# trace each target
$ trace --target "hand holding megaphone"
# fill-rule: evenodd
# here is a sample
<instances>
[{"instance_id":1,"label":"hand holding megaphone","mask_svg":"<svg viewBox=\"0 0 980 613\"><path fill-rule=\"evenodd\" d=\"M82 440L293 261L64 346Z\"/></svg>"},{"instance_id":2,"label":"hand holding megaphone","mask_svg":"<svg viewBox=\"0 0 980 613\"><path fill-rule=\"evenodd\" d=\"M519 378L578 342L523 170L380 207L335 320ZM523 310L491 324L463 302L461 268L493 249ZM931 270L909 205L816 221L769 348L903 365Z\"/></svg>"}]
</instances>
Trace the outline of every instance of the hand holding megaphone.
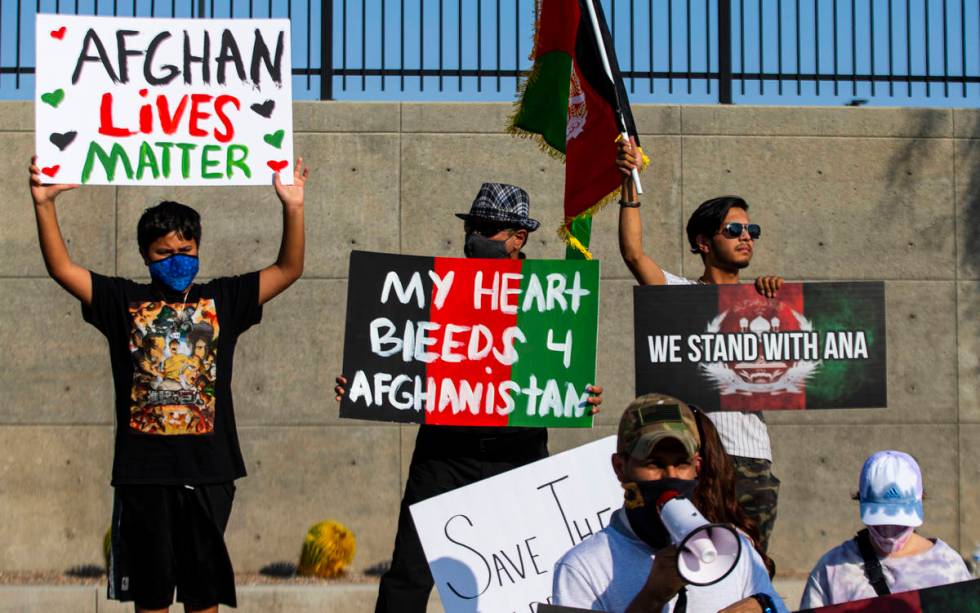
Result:
<instances>
[{"instance_id":1,"label":"hand holding megaphone","mask_svg":"<svg viewBox=\"0 0 980 613\"><path fill-rule=\"evenodd\" d=\"M698 586L710 585L723 579L735 568L741 554L741 540L733 527L723 524L713 524L707 521L688 499L681 496L676 492L665 492L656 503L661 520L671 537L672 542L677 546L677 571L681 578L688 583Z\"/></svg>"}]
</instances>

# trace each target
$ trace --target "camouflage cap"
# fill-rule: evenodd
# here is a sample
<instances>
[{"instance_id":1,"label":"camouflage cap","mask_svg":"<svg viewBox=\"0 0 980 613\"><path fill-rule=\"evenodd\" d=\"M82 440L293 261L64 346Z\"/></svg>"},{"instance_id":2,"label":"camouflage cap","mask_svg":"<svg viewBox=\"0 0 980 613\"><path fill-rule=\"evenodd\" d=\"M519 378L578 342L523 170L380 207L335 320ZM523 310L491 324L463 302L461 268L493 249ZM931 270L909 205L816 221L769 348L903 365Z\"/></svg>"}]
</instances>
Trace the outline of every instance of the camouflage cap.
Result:
<instances>
[{"instance_id":1,"label":"camouflage cap","mask_svg":"<svg viewBox=\"0 0 980 613\"><path fill-rule=\"evenodd\" d=\"M617 439L617 453L628 454L639 460L646 460L657 443L667 438L673 438L681 442L691 458L697 453L700 447L700 439L695 417L689 406L676 398L661 394L646 394L635 399L625 410L620 421Z\"/></svg>"}]
</instances>

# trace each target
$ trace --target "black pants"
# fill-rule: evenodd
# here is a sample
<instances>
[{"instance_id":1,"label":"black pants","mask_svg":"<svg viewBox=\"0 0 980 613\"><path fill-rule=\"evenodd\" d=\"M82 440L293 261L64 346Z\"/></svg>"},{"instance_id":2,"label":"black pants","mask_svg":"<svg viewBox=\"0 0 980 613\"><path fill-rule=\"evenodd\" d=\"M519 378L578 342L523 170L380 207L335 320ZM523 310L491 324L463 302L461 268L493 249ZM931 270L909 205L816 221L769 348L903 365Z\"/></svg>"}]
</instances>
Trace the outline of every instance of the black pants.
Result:
<instances>
[{"instance_id":1,"label":"black pants","mask_svg":"<svg viewBox=\"0 0 980 613\"><path fill-rule=\"evenodd\" d=\"M381 578L375 613L424 613L434 583L409 510L412 504L547 457L547 429L515 428L501 429L422 426L418 434L400 511L391 568Z\"/></svg>"},{"instance_id":2,"label":"black pants","mask_svg":"<svg viewBox=\"0 0 980 613\"><path fill-rule=\"evenodd\" d=\"M115 600L134 601L139 608L158 609L169 607L173 601L175 587L178 600L192 609L204 609L220 604L236 607L235 577L223 536L231 511L235 489L234 483L187 486L177 485L120 485L115 487L108 597Z\"/></svg>"}]
</instances>

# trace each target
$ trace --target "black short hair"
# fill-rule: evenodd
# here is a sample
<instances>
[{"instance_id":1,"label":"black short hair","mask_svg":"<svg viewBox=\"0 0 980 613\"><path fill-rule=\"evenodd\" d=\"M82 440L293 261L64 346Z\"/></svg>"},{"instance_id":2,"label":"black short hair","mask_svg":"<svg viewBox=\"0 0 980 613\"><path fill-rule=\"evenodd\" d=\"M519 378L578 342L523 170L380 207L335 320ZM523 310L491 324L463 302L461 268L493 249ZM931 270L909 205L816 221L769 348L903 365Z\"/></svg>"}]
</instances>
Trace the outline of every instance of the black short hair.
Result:
<instances>
[{"instance_id":1,"label":"black short hair","mask_svg":"<svg viewBox=\"0 0 980 613\"><path fill-rule=\"evenodd\" d=\"M714 198L701 203L688 220L686 230L692 253L699 253L697 237L701 235L712 236L721 226L730 209L736 207L747 211L749 206L745 200L740 197L732 195L727 195Z\"/></svg>"},{"instance_id":2,"label":"black short hair","mask_svg":"<svg viewBox=\"0 0 980 613\"><path fill-rule=\"evenodd\" d=\"M140 252L145 254L150 244L159 238L173 232L185 240L193 240L200 246L202 232L200 216L193 208L177 202L169 201L164 201L145 210L139 220L137 228L137 238Z\"/></svg>"}]
</instances>

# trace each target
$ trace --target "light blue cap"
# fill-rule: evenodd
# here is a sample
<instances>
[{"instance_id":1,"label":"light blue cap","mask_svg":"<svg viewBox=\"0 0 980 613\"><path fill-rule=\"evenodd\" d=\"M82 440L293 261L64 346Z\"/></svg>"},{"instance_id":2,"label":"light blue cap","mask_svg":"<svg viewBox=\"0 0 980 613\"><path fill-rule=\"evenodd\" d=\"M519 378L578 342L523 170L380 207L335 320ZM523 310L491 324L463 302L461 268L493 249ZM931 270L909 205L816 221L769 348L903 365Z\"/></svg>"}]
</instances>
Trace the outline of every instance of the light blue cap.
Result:
<instances>
[{"instance_id":1,"label":"light blue cap","mask_svg":"<svg viewBox=\"0 0 980 613\"><path fill-rule=\"evenodd\" d=\"M922 502L923 488L920 468L914 458L903 452L891 450L875 452L865 462L861 472L859 483L860 512L862 522L867 526L894 525L917 527L923 523L924 517Z\"/></svg>"}]
</instances>

